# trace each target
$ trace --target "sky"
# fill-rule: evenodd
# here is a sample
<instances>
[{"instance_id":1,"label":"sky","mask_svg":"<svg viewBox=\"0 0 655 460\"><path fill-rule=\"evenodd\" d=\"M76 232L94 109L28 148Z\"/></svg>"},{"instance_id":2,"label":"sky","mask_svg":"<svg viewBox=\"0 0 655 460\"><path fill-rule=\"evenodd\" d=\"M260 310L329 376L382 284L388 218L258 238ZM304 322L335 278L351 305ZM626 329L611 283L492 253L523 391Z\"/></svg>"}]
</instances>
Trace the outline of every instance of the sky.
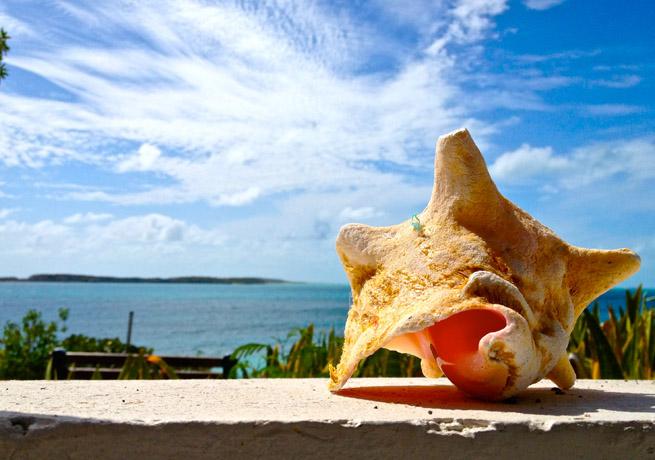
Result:
<instances>
[{"instance_id":1,"label":"sky","mask_svg":"<svg viewBox=\"0 0 655 460\"><path fill-rule=\"evenodd\" d=\"M12 37L6 63L10 74L0 87L0 276L60 272L126 276L263 276L302 281L347 282L333 246L340 225L350 222L392 226L425 208L432 186L435 139L461 126L470 129L501 192L573 245L601 248L630 247L642 256L642 270L623 285L655 284L655 9L650 1L629 2L580 0L334 1L209 1L177 0L96 2L1 0L0 23Z\"/></svg>"}]
</instances>

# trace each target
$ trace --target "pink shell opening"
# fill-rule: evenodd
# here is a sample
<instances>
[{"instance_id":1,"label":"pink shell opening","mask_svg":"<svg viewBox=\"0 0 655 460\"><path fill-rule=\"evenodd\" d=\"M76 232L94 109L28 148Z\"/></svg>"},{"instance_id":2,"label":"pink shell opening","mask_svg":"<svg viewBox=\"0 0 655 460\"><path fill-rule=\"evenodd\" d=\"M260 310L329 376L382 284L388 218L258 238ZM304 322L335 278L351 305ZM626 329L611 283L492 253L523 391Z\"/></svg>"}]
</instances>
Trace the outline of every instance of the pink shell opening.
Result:
<instances>
[{"instance_id":1,"label":"pink shell opening","mask_svg":"<svg viewBox=\"0 0 655 460\"><path fill-rule=\"evenodd\" d=\"M456 313L420 331L396 337L387 344L386 348L412 354L425 359L434 359L448 379L461 390L475 397L486 399L499 399L507 383L509 372L507 365L498 360L489 357L486 350L480 351L480 343L486 335L505 329L508 321L501 312L491 309L471 309Z\"/></svg>"},{"instance_id":2,"label":"pink shell opening","mask_svg":"<svg viewBox=\"0 0 655 460\"><path fill-rule=\"evenodd\" d=\"M488 334L504 329L507 325L507 321L503 314L495 310L489 309L473 309L457 313L427 328L427 334L431 343L431 350L444 374L460 389L474 396L486 399L491 399L499 397L506 385L509 370L506 365L496 360L491 359L479 351L480 341Z\"/></svg>"}]
</instances>

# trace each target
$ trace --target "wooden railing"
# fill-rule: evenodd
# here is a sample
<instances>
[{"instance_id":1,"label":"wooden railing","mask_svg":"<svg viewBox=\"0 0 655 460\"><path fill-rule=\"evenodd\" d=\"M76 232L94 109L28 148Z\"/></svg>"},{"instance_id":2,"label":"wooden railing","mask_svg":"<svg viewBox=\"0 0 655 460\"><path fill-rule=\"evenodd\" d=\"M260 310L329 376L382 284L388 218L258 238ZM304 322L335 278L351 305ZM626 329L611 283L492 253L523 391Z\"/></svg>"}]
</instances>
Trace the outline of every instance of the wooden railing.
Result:
<instances>
[{"instance_id":1,"label":"wooden railing","mask_svg":"<svg viewBox=\"0 0 655 460\"><path fill-rule=\"evenodd\" d=\"M59 380L74 379L91 379L94 375L98 375L103 379L117 379L128 357L136 355L124 353L74 352L68 352L62 349L57 349L52 354L52 377ZM189 356L166 356L156 355L174 370L177 377L182 379L227 378L232 368L237 362L228 355L221 357ZM222 368L221 372L213 371L217 368Z\"/></svg>"}]
</instances>

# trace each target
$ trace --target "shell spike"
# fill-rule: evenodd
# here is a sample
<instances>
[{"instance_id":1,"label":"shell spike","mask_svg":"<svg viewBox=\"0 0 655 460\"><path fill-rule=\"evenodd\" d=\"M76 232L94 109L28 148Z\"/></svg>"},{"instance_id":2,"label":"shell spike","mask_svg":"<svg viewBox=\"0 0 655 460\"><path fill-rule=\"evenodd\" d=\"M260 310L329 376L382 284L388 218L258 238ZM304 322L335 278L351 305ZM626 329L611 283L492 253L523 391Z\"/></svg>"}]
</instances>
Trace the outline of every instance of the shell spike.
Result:
<instances>
[{"instance_id":1,"label":"shell spike","mask_svg":"<svg viewBox=\"0 0 655 460\"><path fill-rule=\"evenodd\" d=\"M604 250L571 247L568 265L568 284L575 309L576 317L594 299L615 285L623 281L636 272L640 266L640 257L634 252L628 249Z\"/></svg>"}]
</instances>

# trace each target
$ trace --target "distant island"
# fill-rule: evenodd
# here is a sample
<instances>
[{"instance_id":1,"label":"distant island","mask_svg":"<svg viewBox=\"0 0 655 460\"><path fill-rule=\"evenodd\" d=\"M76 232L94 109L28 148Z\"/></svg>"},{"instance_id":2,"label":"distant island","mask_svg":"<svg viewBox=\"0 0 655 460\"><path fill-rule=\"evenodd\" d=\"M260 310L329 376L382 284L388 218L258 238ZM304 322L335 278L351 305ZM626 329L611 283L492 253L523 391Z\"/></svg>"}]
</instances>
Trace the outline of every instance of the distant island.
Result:
<instances>
[{"instance_id":1,"label":"distant island","mask_svg":"<svg viewBox=\"0 0 655 460\"><path fill-rule=\"evenodd\" d=\"M7 277L0 277L0 282L73 282L96 283L136 283L187 284L272 284L289 283L291 282L279 279L251 277L225 277L193 276L162 278L122 277L102 276L67 274L36 274L27 278Z\"/></svg>"}]
</instances>

